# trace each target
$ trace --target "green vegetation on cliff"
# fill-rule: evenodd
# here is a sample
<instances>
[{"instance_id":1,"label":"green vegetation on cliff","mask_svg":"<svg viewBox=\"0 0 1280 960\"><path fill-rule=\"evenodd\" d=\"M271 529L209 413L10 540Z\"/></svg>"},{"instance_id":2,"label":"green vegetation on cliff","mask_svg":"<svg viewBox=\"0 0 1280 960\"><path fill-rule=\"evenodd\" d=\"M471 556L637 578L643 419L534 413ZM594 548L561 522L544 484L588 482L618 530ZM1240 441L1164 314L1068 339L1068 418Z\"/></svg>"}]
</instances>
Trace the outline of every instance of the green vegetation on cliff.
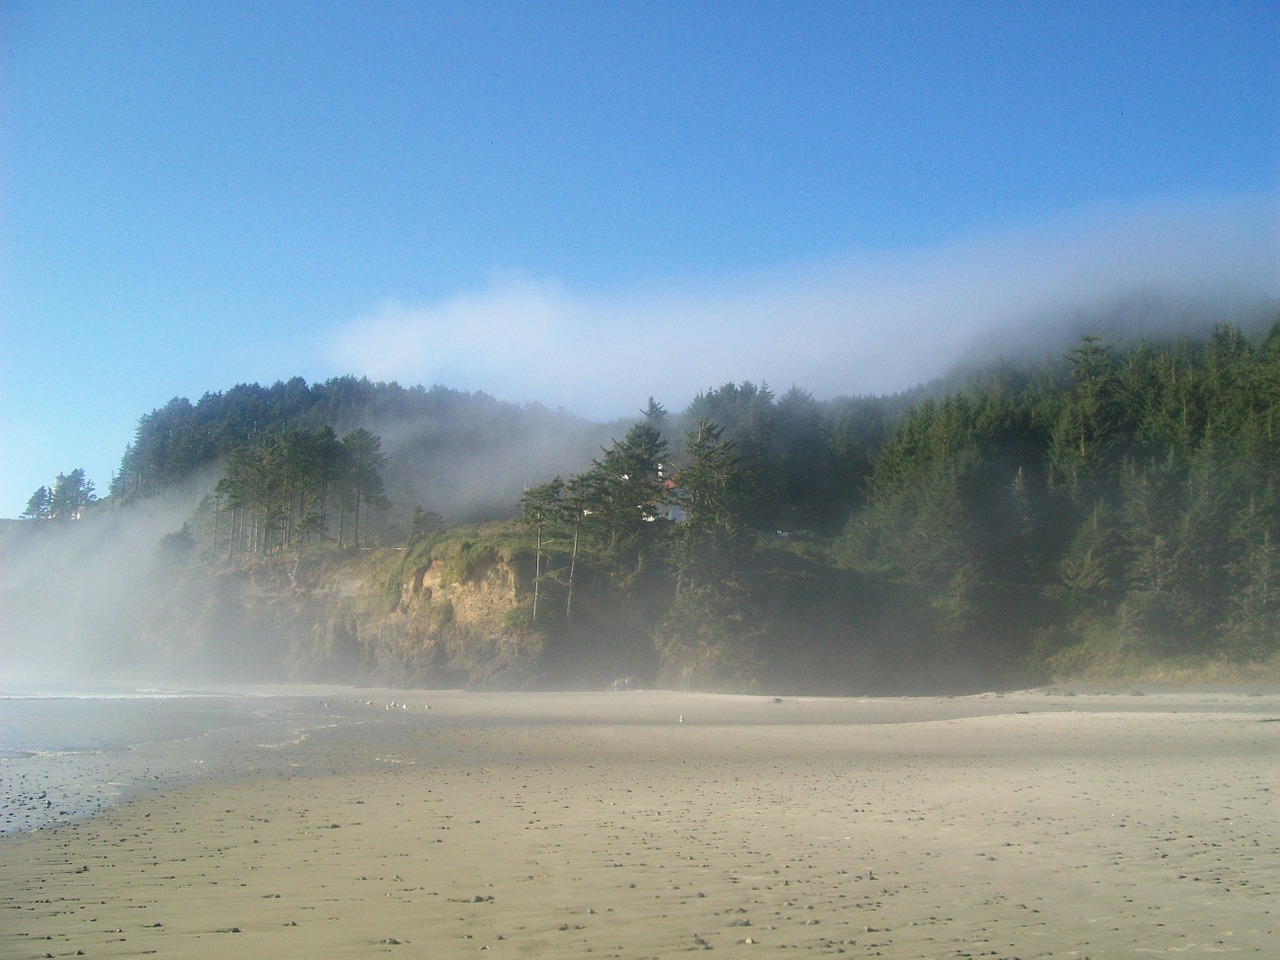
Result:
<instances>
[{"instance_id":1,"label":"green vegetation on cliff","mask_svg":"<svg viewBox=\"0 0 1280 960\"><path fill-rule=\"evenodd\" d=\"M149 567L150 598L129 626L134 661L236 676L499 686L597 686L614 680L726 690L785 689L838 693L961 688L1072 677L1275 678L1280 660L1280 326L1253 340L1224 324L1202 341L1146 342L1113 349L1092 336L1038 369L1001 363L904 396L818 401L796 386L780 396L748 381L709 389L674 416L653 399L636 422L606 425L472 395L343 379L310 386L299 380L175 401L143 418L107 501L89 504L88 516L127 516L197 483L208 493L180 531L165 538ZM53 516L47 491L33 500L32 520Z\"/></svg>"},{"instance_id":2,"label":"green vegetation on cliff","mask_svg":"<svg viewBox=\"0 0 1280 960\"><path fill-rule=\"evenodd\" d=\"M1087 336L1066 356L1034 372L996 364L950 390L921 398L900 416L882 444L864 446L866 473L856 495L824 494L824 466L835 459L824 409L793 389L781 402L750 384L730 385L697 398L682 421L698 418L668 463L654 416L634 428L586 472L525 502L525 517L547 559L543 580L563 582L565 565L553 544L573 538L613 590L616 610L638 602L645 608L656 657L654 672L662 682L739 689L778 683L838 689L874 684L1019 682L1061 675L1158 675L1171 670L1246 673L1280 653L1280 324L1258 344L1223 324L1203 343L1140 344L1118 352ZM786 517L829 518L844 506L844 529L831 540L775 527ZM547 496L575 488L587 490L583 512L548 509ZM566 618L543 629L572 638L582 628ZM706 416L718 411L733 433Z\"/></svg>"}]
</instances>

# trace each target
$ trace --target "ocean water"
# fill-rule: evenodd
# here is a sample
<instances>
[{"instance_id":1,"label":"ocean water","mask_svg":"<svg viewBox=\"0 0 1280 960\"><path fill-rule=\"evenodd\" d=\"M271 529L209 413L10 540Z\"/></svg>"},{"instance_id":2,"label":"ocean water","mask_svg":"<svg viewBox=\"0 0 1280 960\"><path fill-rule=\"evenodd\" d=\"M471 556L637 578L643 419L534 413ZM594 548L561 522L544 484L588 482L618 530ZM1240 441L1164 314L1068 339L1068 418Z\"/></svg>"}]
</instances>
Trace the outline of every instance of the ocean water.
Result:
<instances>
[{"instance_id":1,"label":"ocean water","mask_svg":"<svg viewBox=\"0 0 1280 960\"><path fill-rule=\"evenodd\" d=\"M47 684L42 686L0 687L0 835L37 828L91 814L146 791L192 782L224 772L211 759L224 755L217 744L240 740L257 743L294 735L300 712L289 700L239 697L147 688Z\"/></svg>"},{"instance_id":2,"label":"ocean water","mask_svg":"<svg viewBox=\"0 0 1280 960\"><path fill-rule=\"evenodd\" d=\"M221 697L157 691L65 692L46 688L35 692L0 691L0 757L11 758L32 754L122 750L151 742L180 740L200 735L213 728L246 722L245 712Z\"/></svg>"},{"instance_id":3,"label":"ocean water","mask_svg":"<svg viewBox=\"0 0 1280 960\"><path fill-rule=\"evenodd\" d=\"M46 827L93 814L147 792L217 780L268 776L331 775L338 756L345 771L379 767L383 762L370 746L385 734L393 738L409 729L437 726L443 721L422 711L389 710L367 698L379 694L339 688L269 686L204 690L162 689L137 685L48 684L19 686L0 682L0 836Z\"/></svg>"}]
</instances>

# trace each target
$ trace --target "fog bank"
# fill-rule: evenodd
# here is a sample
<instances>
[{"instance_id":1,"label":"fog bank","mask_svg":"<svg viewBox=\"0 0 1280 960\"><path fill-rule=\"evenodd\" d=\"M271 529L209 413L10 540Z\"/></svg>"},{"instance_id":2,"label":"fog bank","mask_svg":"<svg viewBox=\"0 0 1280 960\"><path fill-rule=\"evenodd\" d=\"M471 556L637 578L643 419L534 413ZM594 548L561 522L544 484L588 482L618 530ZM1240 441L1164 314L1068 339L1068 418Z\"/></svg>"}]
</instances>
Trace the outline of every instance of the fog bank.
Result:
<instances>
[{"instance_id":1,"label":"fog bank","mask_svg":"<svg viewBox=\"0 0 1280 960\"><path fill-rule=\"evenodd\" d=\"M652 283L621 290L574 290L553 277L501 274L485 289L462 291L427 304L388 300L330 332L329 355L373 378L445 383L513 400L536 399L590 416L611 417L628 413L640 398L654 395L677 407L708 386L745 378L783 386L797 382L820 396L895 392L940 375L954 360L997 331L1017 328L1024 343L1055 348L1074 317L1138 297L1171 305L1175 323L1275 303L1280 293L1280 203L1273 193L1260 193L1115 210L1097 209L1025 229L971 235L932 247L871 254L854 250L817 262L789 264L759 274L713 278L697 284Z\"/></svg>"}]
</instances>

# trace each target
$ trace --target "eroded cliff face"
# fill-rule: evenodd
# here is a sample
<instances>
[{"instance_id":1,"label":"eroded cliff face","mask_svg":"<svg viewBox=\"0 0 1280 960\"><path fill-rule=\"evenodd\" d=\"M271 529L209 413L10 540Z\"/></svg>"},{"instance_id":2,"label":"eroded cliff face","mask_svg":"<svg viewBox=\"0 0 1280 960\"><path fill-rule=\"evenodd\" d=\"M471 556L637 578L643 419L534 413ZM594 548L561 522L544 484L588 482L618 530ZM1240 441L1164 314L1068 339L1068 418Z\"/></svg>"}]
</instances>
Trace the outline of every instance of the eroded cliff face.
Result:
<instances>
[{"instance_id":1,"label":"eroded cliff face","mask_svg":"<svg viewBox=\"0 0 1280 960\"><path fill-rule=\"evenodd\" d=\"M503 561L483 564L452 583L445 577L446 565L434 560L412 571L400 585L398 600L388 596L373 560L367 557L340 562L301 562L272 558L218 569L196 564L170 576L167 589L158 593L138 633L137 662L161 673L220 680L271 682L383 683L416 686L528 689L544 682L541 639L517 625L521 596L517 573Z\"/></svg>"},{"instance_id":2,"label":"eroded cliff face","mask_svg":"<svg viewBox=\"0 0 1280 960\"><path fill-rule=\"evenodd\" d=\"M501 561L484 564L456 582L445 578L446 565L436 559L412 571L402 582L399 601L392 611L360 618L357 637L366 658L365 668L379 679L423 685L464 686L480 688L525 689L544 682L542 640L515 624L521 601L518 577L512 567Z\"/></svg>"}]
</instances>

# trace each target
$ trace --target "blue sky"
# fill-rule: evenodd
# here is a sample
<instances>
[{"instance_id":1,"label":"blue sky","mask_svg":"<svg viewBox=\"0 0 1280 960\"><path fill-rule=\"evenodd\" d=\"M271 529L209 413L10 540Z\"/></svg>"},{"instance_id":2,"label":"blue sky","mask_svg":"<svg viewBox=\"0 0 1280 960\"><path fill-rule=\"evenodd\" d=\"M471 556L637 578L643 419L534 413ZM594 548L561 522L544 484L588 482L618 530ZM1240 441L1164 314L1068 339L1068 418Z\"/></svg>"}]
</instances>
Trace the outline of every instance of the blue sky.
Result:
<instances>
[{"instance_id":1,"label":"blue sky","mask_svg":"<svg viewBox=\"0 0 1280 960\"><path fill-rule=\"evenodd\" d=\"M103 493L140 416L176 395L193 398L243 382L358 374L546 402L600 418L636 412L651 394L678 410L700 389L743 378L830 395L898 390L937 373L982 330L1140 288L1223 298L1280 295L1280 11L1276 3L665 2L57 2L0 0L0 517L17 515L37 486L79 465Z\"/></svg>"}]
</instances>

